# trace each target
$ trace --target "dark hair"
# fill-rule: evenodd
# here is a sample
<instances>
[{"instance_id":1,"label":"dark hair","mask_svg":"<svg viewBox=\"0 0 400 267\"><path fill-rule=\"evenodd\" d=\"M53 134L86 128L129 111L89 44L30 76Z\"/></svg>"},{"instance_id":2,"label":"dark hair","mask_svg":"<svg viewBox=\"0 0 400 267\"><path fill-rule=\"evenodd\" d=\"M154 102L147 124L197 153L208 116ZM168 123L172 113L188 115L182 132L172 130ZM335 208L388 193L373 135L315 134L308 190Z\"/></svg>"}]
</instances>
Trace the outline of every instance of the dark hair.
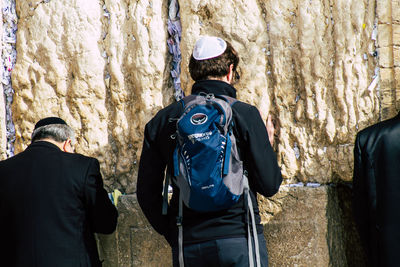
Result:
<instances>
[{"instance_id":1,"label":"dark hair","mask_svg":"<svg viewBox=\"0 0 400 267\"><path fill-rule=\"evenodd\" d=\"M65 124L51 124L43 126L39 127L34 130L31 137L31 141L32 143L46 138L49 138L55 141L59 142L63 142L67 140L67 139L71 139L73 142L75 137L74 132L71 127Z\"/></svg>"},{"instance_id":2,"label":"dark hair","mask_svg":"<svg viewBox=\"0 0 400 267\"><path fill-rule=\"evenodd\" d=\"M189 64L189 71L191 76L194 81L197 81L207 79L211 77L218 77L216 78L222 77L228 74L230 65L233 64L233 70L235 73L239 62L239 57L237 53L230 43L226 41L227 45L226 49L224 53L217 57L209 59L203 60L198 60L194 59L193 55L191 56Z\"/></svg>"}]
</instances>

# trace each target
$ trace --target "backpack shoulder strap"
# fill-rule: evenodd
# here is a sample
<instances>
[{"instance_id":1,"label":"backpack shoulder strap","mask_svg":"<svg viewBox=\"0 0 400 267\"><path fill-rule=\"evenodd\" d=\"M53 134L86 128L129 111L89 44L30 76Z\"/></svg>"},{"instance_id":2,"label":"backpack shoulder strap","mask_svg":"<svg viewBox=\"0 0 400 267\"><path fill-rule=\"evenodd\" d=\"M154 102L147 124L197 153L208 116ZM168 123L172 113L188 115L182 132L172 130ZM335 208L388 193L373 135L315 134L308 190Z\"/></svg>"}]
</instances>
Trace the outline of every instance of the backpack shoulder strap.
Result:
<instances>
[{"instance_id":1,"label":"backpack shoulder strap","mask_svg":"<svg viewBox=\"0 0 400 267\"><path fill-rule=\"evenodd\" d=\"M179 102L182 104L183 108L185 107L187 103L188 103L196 98L196 95L190 94L192 95L189 95L181 99Z\"/></svg>"},{"instance_id":2,"label":"backpack shoulder strap","mask_svg":"<svg viewBox=\"0 0 400 267\"><path fill-rule=\"evenodd\" d=\"M239 101L235 98L225 95L218 95L218 97L224 100L229 103L229 104L231 107L237 102Z\"/></svg>"}]
</instances>

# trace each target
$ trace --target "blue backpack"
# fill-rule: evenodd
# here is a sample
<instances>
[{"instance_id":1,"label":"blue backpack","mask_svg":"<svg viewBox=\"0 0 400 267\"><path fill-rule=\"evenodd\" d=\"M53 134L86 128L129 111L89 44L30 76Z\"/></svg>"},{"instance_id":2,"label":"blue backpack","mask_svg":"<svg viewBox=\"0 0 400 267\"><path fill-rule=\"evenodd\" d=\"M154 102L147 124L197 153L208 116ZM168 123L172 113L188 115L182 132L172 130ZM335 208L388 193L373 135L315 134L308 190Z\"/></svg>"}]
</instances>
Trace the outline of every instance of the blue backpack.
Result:
<instances>
[{"instance_id":1,"label":"blue backpack","mask_svg":"<svg viewBox=\"0 0 400 267\"><path fill-rule=\"evenodd\" d=\"M216 97L211 94L208 95L191 95L183 99L184 111L177 123L177 130L176 134L177 144L173 157L174 167L174 177L182 195L182 199L186 206L194 210L202 212L222 210L228 208L238 201L243 192L243 167L238 154L235 137L232 133L233 120L231 106L237 101L233 98L222 96Z\"/></svg>"},{"instance_id":2,"label":"blue backpack","mask_svg":"<svg viewBox=\"0 0 400 267\"><path fill-rule=\"evenodd\" d=\"M173 155L174 172L173 179L179 190L179 213L177 218L179 251L179 258L180 266L183 267L183 253L182 206L182 202L190 209L201 212L209 212L227 209L237 202L244 193L248 216L252 223L253 239L257 240L252 203L248 193L249 189L247 177L240 159L236 143L236 139L233 133L232 106L237 100L227 96L215 96L211 94L201 94L199 95L189 95L181 100L184 110L176 124L177 129L175 136L177 145ZM163 214L166 214L167 206L167 200L169 179L167 174L164 190L164 199ZM249 255L253 255L251 241L249 223L248 228ZM259 266L258 240L255 245L257 264ZM254 266L253 257L249 258L250 266Z\"/></svg>"}]
</instances>

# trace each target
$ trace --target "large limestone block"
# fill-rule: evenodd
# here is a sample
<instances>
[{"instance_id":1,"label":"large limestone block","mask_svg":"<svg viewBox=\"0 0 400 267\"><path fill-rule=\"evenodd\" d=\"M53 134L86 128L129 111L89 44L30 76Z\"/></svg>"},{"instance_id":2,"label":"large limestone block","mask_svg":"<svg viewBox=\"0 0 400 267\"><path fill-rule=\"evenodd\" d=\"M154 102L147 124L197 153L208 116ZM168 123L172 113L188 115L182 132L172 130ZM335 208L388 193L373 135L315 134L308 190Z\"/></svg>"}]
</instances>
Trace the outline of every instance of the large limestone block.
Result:
<instances>
[{"instance_id":1,"label":"large limestone block","mask_svg":"<svg viewBox=\"0 0 400 267\"><path fill-rule=\"evenodd\" d=\"M393 43L396 47L395 48L400 45L400 24L394 24L392 25L393 29ZM399 54L395 53L396 55L394 56L399 56L397 55ZM399 64L394 64L397 65Z\"/></svg>"},{"instance_id":2,"label":"large limestone block","mask_svg":"<svg viewBox=\"0 0 400 267\"><path fill-rule=\"evenodd\" d=\"M392 46L394 41L393 38L393 29L391 24L378 24L378 47L385 47Z\"/></svg>"},{"instance_id":3,"label":"large limestone block","mask_svg":"<svg viewBox=\"0 0 400 267\"><path fill-rule=\"evenodd\" d=\"M172 266L171 251L170 247L163 237L158 234L153 230L144 216L137 202L136 195L125 195L119 198L118 209L119 214L117 230L113 235L98 235L98 245L100 253L100 258L104 260L103 267L124 267L128 266L133 267L139 266L158 267Z\"/></svg>"},{"instance_id":4,"label":"large limestone block","mask_svg":"<svg viewBox=\"0 0 400 267\"><path fill-rule=\"evenodd\" d=\"M392 9L391 13L392 17L392 22L398 24L400 24L400 0L392 0Z\"/></svg>"},{"instance_id":5,"label":"large limestone block","mask_svg":"<svg viewBox=\"0 0 400 267\"><path fill-rule=\"evenodd\" d=\"M393 55L394 67L397 68L395 67L400 67L400 47L396 46L394 46L393 49ZM396 75L395 77L397 77ZM400 30L400 27L399 28Z\"/></svg>"},{"instance_id":6,"label":"large limestone block","mask_svg":"<svg viewBox=\"0 0 400 267\"><path fill-rule=\"evenodd\" d=\"M0 160L5 159L7 155L6 154L6 145L7 141L6 134L6 114L5 105L6 107L5 101L5 97L3 91L3 86L4 85L0 84ZM3 69L5 68L0 68L0 77L4 76L3 75ZM2 27L0 25L0 31L2 31Z\"/></svg>"},{"instance_id":7,"label":"large limestone block","mask_svg":"<svg viewBox=\"0 0 400 267\"><path fill-rule=\"evenodd\" d=\"M241 81L236 85L240 99L257 105L264 120L269 112L275 114L281 124L278 149L279 160L286 182L303 181L326 183L336 180L350 180L352 169L352 146L356 132L377 120L379 116L379 100L377 94L378 90L374 83L375 68L378 64L373 54L375 50L374 42L371 38L375 19L375 1L370 0L358 1L292 1L288 0L256 1L181 1L182 32L182 84L188 94L192 82L188 73L187 66L194 42L201 35L217 35L229 40L238 51L241 58L239 69Z\"/></svg>"},{"instance_id":8,"label":"large limestone block","mask_svg":"<svg viewBox=\"0 0 400 267\"><path fill-rule=\"evenodd\" d=\"M377 14L378 22L381 23L391 23L392 21L392 2L396 2L392 0L380 0L382 1L377 1Z\"/></svg>"},{"instance_id":9,"label":"large limestone block","mask_svg":"<svg viewBox=\"0 0 400 267\"><path fill-rule=\"evenodd\" d=\"M265 227L265 234L268 246L271 266L329 266L329 250L326 240L327 226L328 222L326 217L327 195L326 188L321 187L316 189L302 188L296 188L287 190L287 192L279 192L285 196L276 196L282 204L282 211L273 218Z\"/></svg>"},{"instance_id":10,"label":"large limestone block","mask_svg":"<svg viewBox=\"0 0 400 267\"><path fill-rule=\"evenodd\" d=\"M381 109L382 119L387 119L391 117L395 114L395 96L396 98L394 87L394 69L392 68L381 68L380 71L380 87Z\"/></svg>"},{"instance_id":11,"label":"large limestone block","mask_svg":"<svg viewBox=\"0 0 400 267\"><path fill-rule=\"evenodd\" d=\"M258 1L253 0L247 1L180 1L180 9L183 32L181 48L182 52L182 86L188 95L192 82L187 68L191 53L195 42L200 35L217 35L231 42L234 48L238 51L242 61L239 65L239 71L241 78L238 94L241 98L257 105L263 117L266 118L270 108L270 95L272 92L268 90L268 80L266 71L268 67L267 57L268 37L266 29L267 27L264 17L265 15L262 11Z\"/></svg>"},{"instance_id":12,"label":"large limestone block","mask_svg":"<svg viewBox=\"0 0 400 267\"><path fill-rule=\"evenodd\" d=\"M282 267L296 266L301 267L327 267L366 266L364 254L359 245L359 238L355 230L350 208L350 189L342 186L336 187L323 186L318 188L306 187L296 187L290 188L282 187L279 193L271 199L281 209L278 213L276 210L273 217L264 227L271 267L277 266Z\"/></svg>"},{"instance_id":13,"label":"large limestone block","mask_svg":"<svg viewBox=\"0 0 400 267\"><path fill-rule=\"evenodd\" d=\"M171 95L166 88L168 80L168 64L166 45L167 32L165 26L167 2L162 0L150 1L107 1L81 0L75 1L61 0L59 1L17 1L18 24L17 43L17 60L13 75L13 85L15 89L15 100L13 106L14 121L17 131L16 152L23 150L29 143L31 132L36 121L45 116L62 116L77 132L76 151L98 157L108 186L130 192L135 191L134 177L136 176L138 155L140 151L144 125L149 119L166 101L170 101Z\"/></svg>"},{"instance_id":14,"label":"large limestone block","mask_svg":"<svg viewBox=\"0 0 400 267\"><path fill-rule=\"evenodd\" d=\"M5 101L5 97L3 91L3 85L1 82L0 87L0 160L5 159L7 155L6 154L6 144L7 140L6 133L6 118ZM0 68L0 77L3 77L3 74L4 68ZM3 24L0 24L0 32L3 32ZM1 38L0 42L3 47L3 41ZM2 12L0 15L1 20L3 19ZM2 8L3 7L2 3L0 3L0 7Z\"/></svg>"},{"instance_id":15,"label":"large limestone block","mask_svg":"<svg viewBox=\"0 0 400 267\"><path fill-rule=\"evenodd\" d=\"M7 143L6 134L6 118L5 105L5 101L3 91L3 87L0 85L0 131L0 160L7 158L6 157L6 141Z\"/></svg>"},{"instance_id":16,"label":"large limestone block","mask_svg":"<svg viewBox=\"0 0 400 267\"><path fill-rule=\"evenodd\" d=\"M359 238L353 222L351 206L351 187L344 185L336 186L306 187L292 187L282 186L279 192L272 198L259 200L261 214L264 226L264 232L267 242L270 266L328 267L365 266L365 257L359 243ZM105 267L130 266L171 266L171 251L166 241L151 228L141 211L136 199L136 195L125 195L120 197L118 206L119 218L116 232L112 235L99 235L99 250Z\"/></svg>"},{"instance_id":17,"label":"large limestone block","mask_svg":"<svg viewBox=\"0 0 400 267\"><path fill-rule=\"evenodd\" d=\"M399 110L400 110L400 67L395 67L394 70L396 79L395 77L396 98L396 109ZM399 52L400 54L400 51Z\"/></svg>"}]
</instances>

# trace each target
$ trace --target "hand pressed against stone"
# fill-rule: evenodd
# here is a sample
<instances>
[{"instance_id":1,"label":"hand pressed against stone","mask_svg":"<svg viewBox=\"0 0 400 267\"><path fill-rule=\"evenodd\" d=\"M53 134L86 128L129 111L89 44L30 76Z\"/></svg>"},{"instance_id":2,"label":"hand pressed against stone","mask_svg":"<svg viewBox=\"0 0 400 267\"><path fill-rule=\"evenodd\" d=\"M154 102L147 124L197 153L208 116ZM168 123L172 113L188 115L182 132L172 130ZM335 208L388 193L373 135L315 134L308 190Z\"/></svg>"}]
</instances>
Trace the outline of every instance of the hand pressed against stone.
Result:
<instances>
[{"instance_id":1,"label":"hand pressed against stone","mask_svg":"<svg viewBox=\"0 0 400 267\"><path fill-rule=\"evenodd\" d=\"M273 148L275 132L276 131L272 116L273 115L269 114L266 122L266 126L270 143Z\"/></svg>"}]
</instances>

